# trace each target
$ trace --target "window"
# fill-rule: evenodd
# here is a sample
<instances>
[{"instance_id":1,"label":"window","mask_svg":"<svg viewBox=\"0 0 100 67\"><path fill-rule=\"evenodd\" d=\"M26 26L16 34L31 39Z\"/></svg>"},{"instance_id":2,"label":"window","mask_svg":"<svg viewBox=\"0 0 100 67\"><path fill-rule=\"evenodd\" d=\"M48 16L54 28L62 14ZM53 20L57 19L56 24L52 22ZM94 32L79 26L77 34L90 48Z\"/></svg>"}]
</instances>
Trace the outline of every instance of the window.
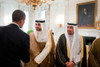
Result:
<instances>
[{"instance_id":1,"label":"window","mask_svg":"<svg viewBox=\"0 0 100 67\"><path fill-rule=\"evenodd\" d=\"M28 33L27 32L29 27L28 28L29 24L29 15L28 11L24 11L24 12L26 16L25 22L22 28L24 32Z\"/></svg>"}]
</instances>

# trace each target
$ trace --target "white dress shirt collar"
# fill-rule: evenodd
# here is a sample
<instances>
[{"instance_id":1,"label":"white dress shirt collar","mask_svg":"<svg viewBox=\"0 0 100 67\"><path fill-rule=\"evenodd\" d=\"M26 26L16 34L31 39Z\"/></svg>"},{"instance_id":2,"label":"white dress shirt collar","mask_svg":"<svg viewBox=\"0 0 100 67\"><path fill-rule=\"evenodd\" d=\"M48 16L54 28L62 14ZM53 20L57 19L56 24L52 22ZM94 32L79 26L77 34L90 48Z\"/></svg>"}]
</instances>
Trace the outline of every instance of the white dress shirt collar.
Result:
<instances>
[{"instance_id":1,"label":"white dress shirt collar","mask_svg":"<svg viewBox=\"0 0 100 67\"><path fill-rule=\"evenodd\" d=\"M10 24L15 24L16 25L20 28L18 24L14 22Z\"/></svg>"}]
</instances>

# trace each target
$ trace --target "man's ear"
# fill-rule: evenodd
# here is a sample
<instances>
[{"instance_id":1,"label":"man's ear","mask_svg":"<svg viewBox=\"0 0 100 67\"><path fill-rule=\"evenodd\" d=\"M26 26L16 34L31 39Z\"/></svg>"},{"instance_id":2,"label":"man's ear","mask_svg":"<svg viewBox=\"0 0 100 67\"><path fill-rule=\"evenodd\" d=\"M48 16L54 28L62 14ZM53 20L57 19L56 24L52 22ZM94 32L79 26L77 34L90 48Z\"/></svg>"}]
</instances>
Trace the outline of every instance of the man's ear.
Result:
<instances>
[{"instance_id":1,"label":"man's ear","mask_svg":"<svg viewBox=\"0 0 100 67\"><path fill-rule=\"evenodd\" d=\"M22 18L20 21L21 26L22 25L24 24L24 20Z\"/></svg>"},{"instance_id":2,"label":"man's ear","mask_svg":"<svg viewBox=\"0 0 100 67\"><path fill-rule=\"evenodd\" d=\"M19 24L21 24L22 20L19 20Z\"/></svg>"},{"instance_id":3,"label":"man's ear","mask_svg":"<svg viewBox=\"0 0 100 67\"><path fill-rule=\"evenodd\" d=\"M21 19L20 22L21 23L24 21Z\"/></svg>"},{"instance_id":4,"label":"man's ear","mask_svg":"<svg viewBox=\"0 0 100 67\"><path fill-rule=\"evenodd\" d=\"M18 24L20 27L21 28L23 24L23 20L19 20L19 23Z\"/></svg>"}]
</instances>

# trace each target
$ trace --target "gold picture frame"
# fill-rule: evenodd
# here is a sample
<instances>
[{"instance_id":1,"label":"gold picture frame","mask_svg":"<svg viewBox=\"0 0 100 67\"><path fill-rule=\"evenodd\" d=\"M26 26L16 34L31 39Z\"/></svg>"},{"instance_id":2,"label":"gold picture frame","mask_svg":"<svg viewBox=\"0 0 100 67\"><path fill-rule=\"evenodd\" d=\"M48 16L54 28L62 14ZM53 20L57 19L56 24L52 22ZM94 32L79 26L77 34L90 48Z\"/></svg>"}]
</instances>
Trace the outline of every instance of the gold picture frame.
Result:
<instances>
[{"instance_id":1,"label":"gold picture frame","mask_svg":"<svg viewBox=\"0 0 100 67\"><path fill-rule=\"evenodd\" d=\"M96 10L97 12L96 8L97 9L96 5L96 1L92 1L90 2L80 3L76 5L76 23L78 24L78 28L81 29L95 29L96 27Z\"/></svg>"}]
</instances>

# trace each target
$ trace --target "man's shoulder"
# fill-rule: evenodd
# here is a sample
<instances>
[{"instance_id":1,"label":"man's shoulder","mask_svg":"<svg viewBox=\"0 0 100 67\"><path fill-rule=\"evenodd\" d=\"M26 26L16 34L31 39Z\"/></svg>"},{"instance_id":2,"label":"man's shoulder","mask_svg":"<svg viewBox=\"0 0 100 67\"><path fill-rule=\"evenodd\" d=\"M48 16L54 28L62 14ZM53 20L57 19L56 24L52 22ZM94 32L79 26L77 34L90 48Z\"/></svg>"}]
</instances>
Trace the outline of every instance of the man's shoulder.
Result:
<instances>
[{"instance_id":1,"label":"man's shoulder","mask_svg":"<svg viewBox=\"0 0 100 67\"><path fill-rule=\"evenodd\" d=\"M66 39L65 34L64 33L60 35L59 39Z\"/></svg>"},{"instance_id":2,"label":"man's shoulder","mask_svg":"<svg viewBox=\"0 0 100 67\"><path fill-rule=\"evenodd\" d=\"M95 42L99 42L100 44L100 38L98 38L93 41Z\"/></svg>"},{"instance_id":3,"label":"man's shoulder","mask_svg":"<svg viewBox=\"0 0 100 67\"><path fill-rule=\"evenodd\" d=\"M5 26L0 26L0 32L4 27Z\"/></svg>"},{"instance_id":4,"label":"man's shoulder","mask_svg":"<svg viewBox=\"0 0 100 67\"><path fill-rule=\"evenodd\" d=\"M2 37L4 33L4 26L0 26L0 37Z\"/></svg>"},{"instance_id":5,"label":"man's shoulder","mask_svg":"<svg viewBox=\"0 0 100 67\"><path fill-rule=\"evenodd\" d=\"M8 26L0 26L0 32L6 32L6 31L10 30Z\"/></svg>"},{"instance_id":6,"label":"man's shoulder","mask_svg":"<svg viewBox=\"0 0 100 67\"><path fill-rule=\"evenodd\" d=\"M98 38L94 40L100 41L100 38Z\"/></svg>"},{"instance_id":7,"label":"man's shoulder","mask_svg":"<svg viewBox=\"0 0 100 67\"><path fill-rule=\"evenodd\" d=\"M22 33L18 33L24 36L30 36L28 34L21 30L19 31Z\"/></svg>"},{"instance_id":8,"label":"man's shoulder","mask_svg":"<svg viewBox=\"0 0 100 67\"><path fill-rule=\"evenodd\" d=\"M91 48L95 46L95 48L98 48L100 44L100 38L98 38L94 40L91 46Z\"/></svg>"},{"instance_id":9,"label":"man's shoulder","mask_svg":"<svg viewBox=\"0 0 100 67\"><path fill-rule=\"evenodd\" d=\"M64 33L59 36L61 37L65 37L65 34Z\"/></svg>"}]
</instances>

